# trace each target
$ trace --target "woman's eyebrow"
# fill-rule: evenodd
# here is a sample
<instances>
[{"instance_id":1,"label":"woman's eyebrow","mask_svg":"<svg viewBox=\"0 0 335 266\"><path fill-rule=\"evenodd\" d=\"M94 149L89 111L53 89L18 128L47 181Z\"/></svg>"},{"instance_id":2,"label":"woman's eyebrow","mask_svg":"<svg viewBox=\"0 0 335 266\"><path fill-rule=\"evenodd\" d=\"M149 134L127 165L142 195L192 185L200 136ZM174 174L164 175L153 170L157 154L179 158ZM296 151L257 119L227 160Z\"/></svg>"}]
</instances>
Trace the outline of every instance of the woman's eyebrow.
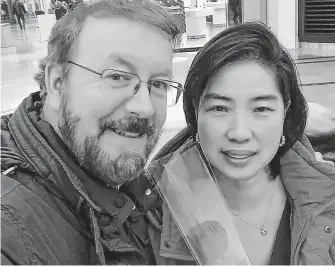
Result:
<instances>
[{"instance_id":1,"label":"woman's eyebrow","mask_svg":"<svg viewBox=\"0 0 335 266\"><path fill-rule=\"evenodd\" d=\"M221 95L216 93L208 93L202 98L206 101L207 100L209 100L213 99L220 100L228 102L232 102L233 100L230 98L226 96Z\"/></svg>"},{"instance_id":2,"label":"woman's eyebrow","mask_svg":"<svg viewBox=\"0 0 335 266\"><path fill-rule=\"evenodd\" d=\"M278 97L276 95L268 94L270 95L264 95L255 97L251 100L254 102L265 101L274 101L278 100Z\"/></svg>"}]
</instances>

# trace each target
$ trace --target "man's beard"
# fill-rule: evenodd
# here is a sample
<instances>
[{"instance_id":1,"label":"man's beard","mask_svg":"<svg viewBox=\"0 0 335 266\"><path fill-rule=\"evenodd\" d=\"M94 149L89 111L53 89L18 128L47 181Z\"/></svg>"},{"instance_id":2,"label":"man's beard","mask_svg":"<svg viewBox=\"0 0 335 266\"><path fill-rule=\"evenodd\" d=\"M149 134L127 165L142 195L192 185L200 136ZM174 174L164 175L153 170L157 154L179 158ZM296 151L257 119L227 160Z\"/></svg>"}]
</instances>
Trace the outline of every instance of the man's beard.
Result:
<instances>
[{"instance_id":1,"label":"man's beard","mask_svg":"<svg viewBox=\"0 0 335 266\"><path fill-rule=\"evenodd\" d=\"M88 173L93 175L103 181L106 185L113 186L119 185L132 180L140 175L144 168L150 154L153 150L160 136L160 131L155 130L149 119L138 118L133 116L125 118L121 120L112 120L110 116L100 119L98 136L86 137L83 142L79 142L76 136L77 126L81 118L72 115L68 107L67 100L63 101L61 119L59 126L60 133L64 142L74 155L81 167L85 169ZM143 155L130 151L124 152L118 155L117 159L111 159L107 153L100 148L99 139L102 134L113 127L118 129L127 130L131 132L138 132L147 136L147 143L144 149Z\"/></svg>"}]
</instances>

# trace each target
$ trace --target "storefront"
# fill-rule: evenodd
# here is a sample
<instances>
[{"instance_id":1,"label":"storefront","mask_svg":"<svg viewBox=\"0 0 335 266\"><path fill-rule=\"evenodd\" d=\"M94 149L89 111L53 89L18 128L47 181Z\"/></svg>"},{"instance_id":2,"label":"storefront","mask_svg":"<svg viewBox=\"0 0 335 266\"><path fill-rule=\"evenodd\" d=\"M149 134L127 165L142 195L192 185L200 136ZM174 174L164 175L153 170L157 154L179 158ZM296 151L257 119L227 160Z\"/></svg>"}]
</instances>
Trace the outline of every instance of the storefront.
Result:
<instances>
[{"instance_id":1,"label":"storefront","mask_svg":"<svg viewBox=\"0 0 335 266\"><path fill-rule=\"evenodd\" d=\"M300 0L298 6L298 19L299 39L301 42L330 43L335 43L335 0L320 1Z\"/></svg>"},{"instance_id":2,"label":"storefront","mask_svg":"<svg viewBox=\"0 0 335 266\"><path fill-rule=\"evenodd\" d=\"M27 12L30 13L35 13L35 11L44 11L44 7L43 2L45 0L22 0L23 3Z\"/></svg>"},{"instance_id":3,"label":"storefront","mask_svg":"<svg viewBox=\"0 0 335 266\"><path fill-rule=\"evenodd\" d=\"M222 27L222 29L226 28L232 24L239 23L242 19L241 4L241 0L183 0L161 0L158 2L175 15L175 16L183 22L185 31L188 38L190 39L207 38L208 27Z\"/></svg>"},{"instance_id":4,"label":"storefront","mask_svg":"<svg viewBox=\"0 0 335 266\"><path fill-rule=\"evenodd\" d=\"M221 31L232 25L243 22L252 21L260 21L266 24L274 33L285 47L289 49L293 49L298 47L300 42L312 42L335 43L335 0L320 1L310 0L183 0L159 0L170 11L179 14L180 18L184 20L185 35L188 41L183 44L184 48L191 47L201 47L212 37ZM197 40L196 44L194 40Z\"/></svg>"},{"instance_id":5,"label":"storefront","mask_svg":"<svg viewBox=\"0 0 335 266\"><path fill-rule=\"evenodd\" d=\"M245 0L242 3L242 7L244 19L243 21L248 21L259 20L267 24L287 48L296 48L299 42L326 43L335 43L335 0L329 0L325 1L319 0L255 0L251 1Z\"/></svg>"}]
</instances>

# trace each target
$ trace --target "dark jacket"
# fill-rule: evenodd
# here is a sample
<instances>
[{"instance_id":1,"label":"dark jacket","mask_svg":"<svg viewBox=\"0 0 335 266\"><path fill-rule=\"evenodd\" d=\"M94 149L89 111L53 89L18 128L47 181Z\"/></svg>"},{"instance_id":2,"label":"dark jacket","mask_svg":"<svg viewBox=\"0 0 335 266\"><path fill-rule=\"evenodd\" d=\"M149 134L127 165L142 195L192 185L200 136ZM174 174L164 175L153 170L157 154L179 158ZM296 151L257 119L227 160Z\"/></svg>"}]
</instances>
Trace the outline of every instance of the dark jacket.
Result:
<instances>
[{"instance_id":1,"label":"dark jacket","mask_svg":"<svg viewBox=\"0 0 335 266\"><path fill-rule=\"evenodd\" d=\"M74 160L50 125L39 117L39 101L38 92L26 98L13 115L1 118L1 167L5 174L1 176L1 264L100 264L104 261L108 264L154 264L148 233L148 227L153 226L150 221L155 224L151 210L157 201L156 193L151 193L152 184L145 177L137 179L123 186L119 189L105 186L82 171L77 165Z\"/></svg>"},{"instance_id":2,"label":"dark jacket","mask_svg":"<svg viewBox=\"0 0 335 266\"><path fill-rule=\"evenodd\" d=\"M24 5L20 2L17 1L13 3L13 14L16 15L22 15L26 13L26 11Z\"/></svg>"},{"instance_id":3,"label":"dark jacket","mask_svg":"<svg viewBox=\"0 0 335 266\"><path fill-rule=\"evenodd\" d=\"M335 265L335 167L316 161L313 150L308 140L304 137L303 141L298 141L281 159L281 169L280 176L287 191L288 197L291 207L290 230L291 246L291 264L322 264ZM163 205L162 230L150 229L150 235L158 264L193 264L193 258L178 229L167 206ZM149 171L153 179L160 179L164 170L164 166L169 160L176 149L183 145L190 135L188 130L184 129L160 150L149 167ZM335 144L331 149L327 148L329 153L335 152Z\"/></svg>"}]
</instances>

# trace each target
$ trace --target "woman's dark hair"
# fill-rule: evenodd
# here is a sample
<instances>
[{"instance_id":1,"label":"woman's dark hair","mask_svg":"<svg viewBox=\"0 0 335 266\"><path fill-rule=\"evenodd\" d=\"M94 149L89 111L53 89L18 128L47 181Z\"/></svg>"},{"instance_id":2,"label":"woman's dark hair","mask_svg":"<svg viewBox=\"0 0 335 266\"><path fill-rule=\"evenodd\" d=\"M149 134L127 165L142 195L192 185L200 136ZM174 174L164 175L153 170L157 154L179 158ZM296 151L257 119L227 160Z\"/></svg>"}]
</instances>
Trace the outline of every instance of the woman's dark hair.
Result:
<instances>
[{"instance_id":1,"label":"woman's dark hair","mask_svg":"<svg viewBox=\"0 0 335 266\"><path fill-rule=\"evenodd\" d=\"M306 124L308 107L300 87L300 82L295 64L288 52L283 47L278 41L274 34L263 23L255 22L248 22L227 29L217 35L206 44L199 52L194 59L192 63L185 82L184 103L184 110L187 123L194 135L197 131L197 123L196 114L198 111L200 100L206 88L218 72L224 67L235 62L248 61L255 61L274 71L278 88L282 96L285 108L288 108L284 122L283 131L286 141L283 147L279 148L277 154L270 163L270 168L272 176L278 176L280 167L279 162L280 157L289 149L303 136Z\"/></svg>"}]
</instances>

